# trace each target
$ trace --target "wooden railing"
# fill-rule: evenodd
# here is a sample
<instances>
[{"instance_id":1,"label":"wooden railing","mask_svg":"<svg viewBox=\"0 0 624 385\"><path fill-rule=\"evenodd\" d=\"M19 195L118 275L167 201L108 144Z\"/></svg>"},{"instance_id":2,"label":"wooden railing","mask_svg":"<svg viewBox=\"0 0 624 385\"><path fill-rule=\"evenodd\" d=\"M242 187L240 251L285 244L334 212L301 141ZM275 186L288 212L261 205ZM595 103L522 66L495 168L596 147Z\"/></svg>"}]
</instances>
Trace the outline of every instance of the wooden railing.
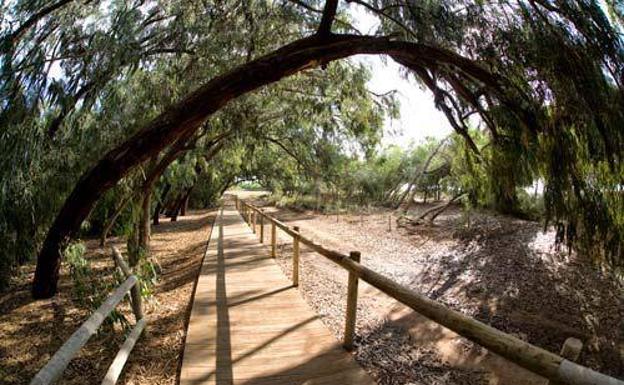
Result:
<instances>
[{"instance_id":1,"label":"wooden railing","mask_svg":"<svg viewBox=\"0 0 624 385\"><path fill-rule=\"evenodd\" d=\"M276 229L279 228L293 237L293 284L298 285L299 257L299 243L302 243L314 251L334 262L349 272L349 276L344 346L348 349L352 348L355 326L357 302L357 283L359 278L424 316L483 347L534 373L544 377L556 384L585 385L624 385L624 381L611 377L574 363L582 346L577 339L568 339L564 345L561 356L526 342L447 307L368 268L360 264L360 252L354 251L348 255L326 248L303 236L298 228L291 228L284 223L266 214L263 210L240 199L234 195L235 206L255 233L258 216L260 220L260 241L264 244L264 223L266 219L271 225L271 256L275 258L277 244Z\"/></svg>"},{"instance_id":2,"label":"wooden railing","mask_svg":"<svg viewBox=\"0 0 624 385\"><path fill-rule=\"evenodd\" d=\"M138 279L126 264L118 250L112 247L113 257L117 265L126 277L126 280L115 289L102 304L70 337L31 381L30 385L46 385L51 384L58 380L72 359L87 342L92 335L96 333L103 322L130 290L132 300L131 303L136 323L117 354L102 381L102 385L114 385L117 381L133 348L144 329L146 322L143 314L140 290Z\"/></svg>"}]
</instances>

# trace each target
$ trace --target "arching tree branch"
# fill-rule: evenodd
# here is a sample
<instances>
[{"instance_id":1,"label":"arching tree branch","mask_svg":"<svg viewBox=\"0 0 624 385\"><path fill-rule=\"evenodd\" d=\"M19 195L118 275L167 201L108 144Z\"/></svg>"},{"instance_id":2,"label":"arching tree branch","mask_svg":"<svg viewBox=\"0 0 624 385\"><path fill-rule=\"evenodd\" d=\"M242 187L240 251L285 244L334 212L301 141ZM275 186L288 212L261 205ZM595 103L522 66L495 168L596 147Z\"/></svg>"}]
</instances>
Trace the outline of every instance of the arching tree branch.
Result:
<instances>
[{"instance_id":1,"label":"arching tree branch","mask_svg":"<svg viewBox=\"0 0 624 385\"><path fill-rule=\"evenodd\" d=\"M39 254L32 294L37 298L52 297L56 291L61 255L66 244L79 228L83 220L87 217L100 195L112 187L132 169L161 151L170 144L190 137L205 120L235 98L286 77L313 67L357 54L383 54L412 63L418 63L423 67L444 65L463 73L480 82L496 97L504 97L501 79L472 61L450 51L415 43L394 41L379 37L331 34L323 39L316 35L296 41L266 55L249 62L213 79L168 108L125 142L109 152L91 169L82 176L58 214L47 235Z\"/></svg>"}]
</instances>

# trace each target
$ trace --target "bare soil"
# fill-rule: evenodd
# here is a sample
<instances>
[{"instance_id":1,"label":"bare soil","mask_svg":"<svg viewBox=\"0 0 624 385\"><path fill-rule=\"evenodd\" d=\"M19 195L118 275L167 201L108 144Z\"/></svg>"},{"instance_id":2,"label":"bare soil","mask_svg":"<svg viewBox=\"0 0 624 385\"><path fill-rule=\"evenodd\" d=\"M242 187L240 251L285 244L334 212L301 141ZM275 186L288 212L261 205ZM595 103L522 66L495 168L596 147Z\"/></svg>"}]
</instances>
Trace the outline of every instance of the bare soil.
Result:
<instances>
[{"instance_id":1,"label":"bare soil","mask_svg":"<svg viewBox=\"0 0 624 385\"><path fill-rule=\"evenodd\" d=\"M147 319L147 333L141 337L130 357L119 384L176 384L190 309L192 292L210 234L215 212L200 211L178 218L177 222L164 221L153 230L151 245L154 254L163 268L153 295L144 305ZM73 283L66 266L62 265L59 294L50 300L32 301L29 286L35 266L25 266L13 286L0 296L0 384L28 384L36 373L90 314L90 310L78 304L73 297ZM125 329L119 326L103 325L99 334L93 337L70 364L60 384L85 384L100 383L118 349L123 342ZM91 263L94 281L112 281L114 266L109 248L99 248L97 240L85 240L88 248L86 257ZM130 322L134 323L128 304L125 302L118 307ZM124 253L124 240L112 238L108 244L118 246Z\"/></svg>"},{"instance_id":2,"label":"bare soil","mask_svg":"<svg viewBox=\"0 0 624 385\"><path fill-rule=\"evenodd\" d=\"M360 251L365 265L452 308L538 346L557 353L567 337L579 337L585 344L579 363L617 377L624 377L624 290L616 280L602 273L583 258L555 248L553 231L543 232L543 225L483 211L465 213L458 207L452 207L439 217L433 225L397 227L390 210L380 209L364 213L339 216L264 207L267 211L286 223L299 226L302 232L327 247L347 253L354 250ZM506 385L545 384L545 380L479 347L408 309L370 286L361 284L358 310L356 359L382 384L493 384ZM300 279L303 295L339 339L343 334L347 276L343 270L321 256L303 248ZM287 275L291 275L291 238L279 230L280 253L278 260ZM415 214L432 206L419 203L414 209Z\"/></svg>"}]
</instances>

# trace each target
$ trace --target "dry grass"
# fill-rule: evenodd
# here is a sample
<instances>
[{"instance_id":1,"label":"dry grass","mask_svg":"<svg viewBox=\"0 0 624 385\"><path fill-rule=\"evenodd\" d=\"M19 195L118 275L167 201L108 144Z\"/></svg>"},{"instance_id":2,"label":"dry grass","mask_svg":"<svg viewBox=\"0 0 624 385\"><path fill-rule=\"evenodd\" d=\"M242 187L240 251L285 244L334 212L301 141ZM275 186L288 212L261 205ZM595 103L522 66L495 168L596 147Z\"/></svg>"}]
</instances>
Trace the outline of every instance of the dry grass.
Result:
<instances>
[{"instance_id":1,"label":"dry grass","mask_svg":"<svg viewBox=\"0 0 624 385\"><path fill-rule=\"evenodd\" d=\"M153 251L163 270L153 296L146 304L147 332L136 345L119 384L175 384L183 347L193 288L210 233L215 213L203 211L179 218L177 222L164 222L154 229L151 243ZM27 384L34 375L71 334L89 315L89 311L80 307L72 298L72 283L67 267L62 266L59 294L50 300L34 301L30 298L29 288L34 266L25 266L21 275L10 289L0 297L0 377L2 384ZM123 340L123 328L102 327L100 334L93 337L70 364L61 382L67 384L99 383ZM111 280L114 267L109 249L101 249L94 240L89 240L87 255L97 280ZM133 323L128 304L124 303L119 308ZM123 239L112 239L110 243L124 250Z\"/></svg>"}]
</instances>

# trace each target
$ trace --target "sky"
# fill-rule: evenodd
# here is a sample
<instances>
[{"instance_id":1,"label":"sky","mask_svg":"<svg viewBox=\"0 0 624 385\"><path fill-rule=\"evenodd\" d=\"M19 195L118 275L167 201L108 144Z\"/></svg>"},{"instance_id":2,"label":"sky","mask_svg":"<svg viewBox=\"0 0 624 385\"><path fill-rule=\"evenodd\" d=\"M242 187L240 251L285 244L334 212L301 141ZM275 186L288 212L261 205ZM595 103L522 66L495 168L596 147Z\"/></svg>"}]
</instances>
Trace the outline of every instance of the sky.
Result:
<instances>
[{"instance_id":1,"label":"sky","mask_svg":"<svg viewBox=\"0 0 624 385\"><path fill-rule=\"evenodd\" d=\"M429 136L439 138L445 137L451 133L452 129L443 113L435 108L432 94L413 81L408 80L401 76L399 65L390 59L384 61L379 55L359 55L352 59L356 62L364 63L368 65L372 73L372 77L368 84L369 90L375 93L380 94L393 90L397 91L396 96L400 103L400 118L395 120L386 120L384 128L384 136L382 144L395 144L405 147L412 141L418 142ZM376 18L368 13L360 7L352 4L349 9L354 19L354 26L363 33L374 33L378 23Z\"/></svg>"}]
</instances>

